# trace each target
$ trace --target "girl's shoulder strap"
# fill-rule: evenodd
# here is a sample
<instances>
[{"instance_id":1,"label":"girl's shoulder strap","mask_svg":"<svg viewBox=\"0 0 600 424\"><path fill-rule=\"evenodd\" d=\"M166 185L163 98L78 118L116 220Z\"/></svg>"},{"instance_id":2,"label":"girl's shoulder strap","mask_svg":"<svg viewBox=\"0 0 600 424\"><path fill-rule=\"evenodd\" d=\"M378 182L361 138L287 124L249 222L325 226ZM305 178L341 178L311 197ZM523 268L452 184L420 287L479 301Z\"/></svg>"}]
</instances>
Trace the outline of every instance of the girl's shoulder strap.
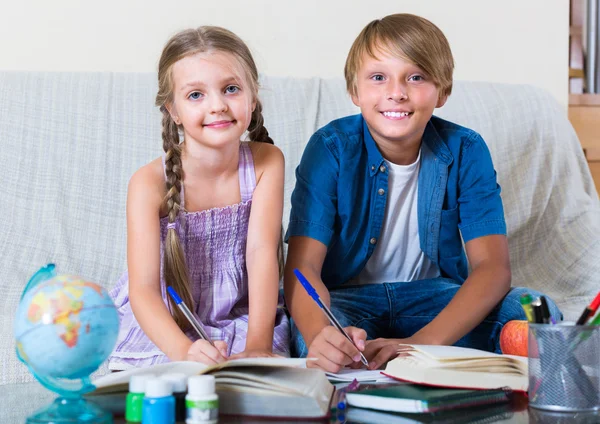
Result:
<instances>
[{"instance_id":1,"label":"girl's shoulder strap","mask_svg":"<svg viewBox=\"0 0 600 424\"><path fill-rule=\"evenodd\" d=\"M253 157L249 144L246 142L242 142L240 146L239 165L239 171L238 169L240 187L241 199L243 203L251 199L254 190L256 186L256 178Z\"/></svg>"},{"instance_id":2,"label":"girl's shoulder strap","mask_svg":"<svg viewBox=\"0 0 600 424\"><path fill-rule=\"evenodd\" d=\"M180 200L181 198L180 206L181 210L185 210L184 201L184 185L182 180L181 182L181 187ZM163 154L162 157L163 173L165 180L165 184L167 180L166 171L166 167L165 160L166 154Z\"/></svg>"}]
</instances>

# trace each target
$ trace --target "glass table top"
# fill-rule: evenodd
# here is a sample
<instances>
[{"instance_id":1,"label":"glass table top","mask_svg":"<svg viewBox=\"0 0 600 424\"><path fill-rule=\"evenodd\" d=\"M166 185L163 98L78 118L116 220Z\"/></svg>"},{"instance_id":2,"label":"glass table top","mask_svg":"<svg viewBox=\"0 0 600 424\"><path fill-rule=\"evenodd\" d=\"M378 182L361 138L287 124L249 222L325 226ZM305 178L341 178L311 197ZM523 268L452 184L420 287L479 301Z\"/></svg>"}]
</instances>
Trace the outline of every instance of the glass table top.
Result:
<instances>
[{"instance_id":1,"label":"glass table top","mask_svg":"<svg viewBox=\"0 0 600 424\"><path fill-rule=\"evenodd\" d=\"M467 408L455 422L459 423L475 422L480 423L532 423L555 424L571 423L584 424L600 424L600 413L560 413L538 410L527 407L527 398L523 395L517 395L509 405L491 407L477 411ZM37 382L15 384L0 385L0 423L24 423L29 415L52 402L58 396L44 388ZM357 408L350 408L344 422L333 417L328 423L379 422L388 424L403 423L438 422L442 419L446 422L454 422L444 418L437 418L426 415L395 415ZM228 423L238 422L243 423L262 422L256 419L239 417L221 417L219 422ZM125 423L124 418L117 415L114 419L114 423ZM282 424L286 420L276 420ZM122 405L126 402L123 396ZM110 407L121 407L114 404ZM297 423L301 421L287 421Z\"/></svg>"}]
</instances>

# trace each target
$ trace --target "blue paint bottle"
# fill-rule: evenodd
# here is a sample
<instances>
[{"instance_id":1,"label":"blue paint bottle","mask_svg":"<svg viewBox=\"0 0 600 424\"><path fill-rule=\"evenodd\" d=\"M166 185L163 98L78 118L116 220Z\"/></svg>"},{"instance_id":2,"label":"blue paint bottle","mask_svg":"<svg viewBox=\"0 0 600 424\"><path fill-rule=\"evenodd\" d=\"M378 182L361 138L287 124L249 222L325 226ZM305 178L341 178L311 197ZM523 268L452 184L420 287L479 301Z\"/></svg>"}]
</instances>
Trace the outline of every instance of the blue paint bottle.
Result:
<instances>
[{"instance_id":1,"label":"blue paint bottle","mask_svg":"<svg viewBox=\"0 0 600 424\"><path fill-rule=\"evenodd\" d=\"M153 378L146 381L146 390L143 402L142 417L142 424L175 424L175 399L172 395L172 383L166 380L158 378Z\"/></svg>"}]
</instances>

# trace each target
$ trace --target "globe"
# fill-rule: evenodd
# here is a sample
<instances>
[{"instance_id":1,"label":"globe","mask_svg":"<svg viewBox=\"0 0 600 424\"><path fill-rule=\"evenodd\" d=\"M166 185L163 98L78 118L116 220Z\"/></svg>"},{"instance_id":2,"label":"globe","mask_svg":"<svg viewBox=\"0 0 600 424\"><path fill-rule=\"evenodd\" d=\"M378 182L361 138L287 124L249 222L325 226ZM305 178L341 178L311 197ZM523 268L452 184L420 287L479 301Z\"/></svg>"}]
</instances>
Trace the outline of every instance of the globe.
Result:
<instances>
[{"instance_id":1,"label":"globe","mask_svg":"<svg viewBox=\"0 0 600 424\"><path fill-rule=\"evenodd\" d=\"M29 417L28 422L112 422L111 416L83 399L82 395L95 389L89 376L106 360L115 346L119 329L119 318L114 304L105 289L98 285L73 275L56 273L54 263L40 269L29 281L23 292L14 321L17 355L40 383L61 396L49 407Z\"/></svg>"}]
</instances>

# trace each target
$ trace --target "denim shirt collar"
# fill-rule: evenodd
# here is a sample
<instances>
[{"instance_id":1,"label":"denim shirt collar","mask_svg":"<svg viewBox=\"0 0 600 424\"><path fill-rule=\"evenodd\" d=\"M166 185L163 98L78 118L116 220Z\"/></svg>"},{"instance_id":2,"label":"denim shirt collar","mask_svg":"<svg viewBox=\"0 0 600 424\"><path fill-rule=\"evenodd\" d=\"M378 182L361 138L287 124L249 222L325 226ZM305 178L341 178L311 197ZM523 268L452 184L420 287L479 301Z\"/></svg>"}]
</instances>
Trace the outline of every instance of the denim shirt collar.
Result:
<instances>
[{"instance_id":1,"label":"denim shirt collar","mask_svg":"<svg viewBox=\"0 0 600 424\"><path fill-rule=\"evenodd\" d=\"M364 142L366 146L368 155L368 163L370 175L372 177L378 172L381 165L384 159L379 150L370 132L366 122L363 117L363 134Z\"/></svg>"},{"instance_id":2,"label":"denim shirt collar","mask_svg":"<svg viewBox=\"0 0 600 424\"><path fill-rule=\"evenodd\" d=\"M446 145L430 120L427 124L423 135L422 140L436 157L443 163L447 165L451 164L453 160L452 154ZM370 175L372 177L379 172L381 164L384 160L370 132L366 122L363 117L363 135L368 155L368 163Z\"/></svg>"}]
</instances>

